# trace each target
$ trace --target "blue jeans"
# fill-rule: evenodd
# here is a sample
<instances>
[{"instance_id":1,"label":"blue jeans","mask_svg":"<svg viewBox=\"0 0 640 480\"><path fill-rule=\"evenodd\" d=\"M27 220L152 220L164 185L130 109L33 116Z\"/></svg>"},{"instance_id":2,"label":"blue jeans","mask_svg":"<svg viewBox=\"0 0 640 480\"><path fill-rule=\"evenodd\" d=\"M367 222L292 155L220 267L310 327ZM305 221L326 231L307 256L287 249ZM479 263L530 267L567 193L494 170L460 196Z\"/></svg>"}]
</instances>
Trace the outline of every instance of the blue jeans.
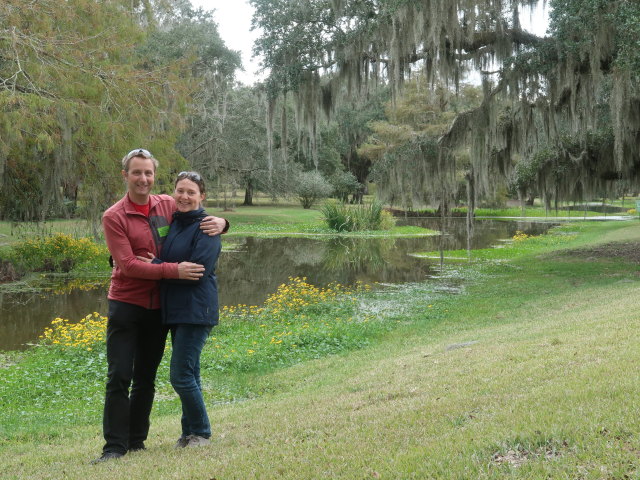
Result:
<instances>
[{"instance_id":1,"label":"blue jeans","mask_svg":"<svg viewBox=\"0 0 640 480\"><path fill-rule=\"evenodd\" d=\"M211 437L211 429L201 389L200 368L200 355L212 327L199 325L181 324L171 326L171 335L173 348L170 366L170 380L174 389L181 399L182 407L182 436L197 435L206 438Z\"/></svg>"}]
</instances>

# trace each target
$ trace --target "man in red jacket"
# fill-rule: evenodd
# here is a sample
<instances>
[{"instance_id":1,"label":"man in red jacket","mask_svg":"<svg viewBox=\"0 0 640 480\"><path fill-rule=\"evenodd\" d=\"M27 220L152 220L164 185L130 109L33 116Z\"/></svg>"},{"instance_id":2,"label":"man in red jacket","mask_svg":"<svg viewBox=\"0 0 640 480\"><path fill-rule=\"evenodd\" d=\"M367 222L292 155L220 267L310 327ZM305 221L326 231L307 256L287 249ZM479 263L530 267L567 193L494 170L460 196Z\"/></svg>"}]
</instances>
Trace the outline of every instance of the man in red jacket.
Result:
<instances>
[{"instance_id":1,"label":"man in red jacket","mask_svg":"<svg viewBox=\"0 0 640 480\"><path fill-rule=\"evenodd\" d=\"M176 208L175 200L171 196L151 194L158 162L147 150L137 149L128 153L122 160L122 174L127 186L127 194L103 214L103 224L106 242L114 263L108 296L109 306L106 344L108 367L103 423L105 443L102 455L94 463L121 457L128 452L143 449L149 428L149 420L155 389L156 372L165 348L167 330L161 323L158 279L166 278L196 280L202 276L204 266L188 262L153 264L138 260L136 256L147 256L149 251L158 256ZM207 217L200 226L209 235L219 234L228 229L228 222L221 218Z\"/></svg>"}]
</instances>

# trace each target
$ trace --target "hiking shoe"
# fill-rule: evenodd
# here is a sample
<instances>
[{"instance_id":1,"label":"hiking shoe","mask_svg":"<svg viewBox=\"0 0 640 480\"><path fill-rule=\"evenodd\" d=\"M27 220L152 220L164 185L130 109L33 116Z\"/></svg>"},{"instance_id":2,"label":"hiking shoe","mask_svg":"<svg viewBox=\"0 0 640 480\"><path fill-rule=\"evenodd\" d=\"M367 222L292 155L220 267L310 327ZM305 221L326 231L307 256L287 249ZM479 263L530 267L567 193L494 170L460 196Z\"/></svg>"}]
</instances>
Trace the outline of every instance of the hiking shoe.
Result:
<instances>
[{"instance_id":1,"label":"hiking shoe","mask_svg":"<svg viewBox=\"0 0 640 480\"><path fill-rule=\"evenodd\" d=\"M202 437L197 435L188 435L186 438L187 444L186 442L186 447L197 447L209 445L211 443L209 438Z\"/></svg>"},{"instance_id":2,"label":"hiking shoe","mask_svg":"<svg viewBox=\"0 0 640 480\"><path fill-rule=\"evenodd\" d=\"M97 464L110 460L120 458L124 456L124 454L119 452L104 452L100 457L90 462L92 464Z\"/></svg>"},{"instance_id":3,"label":"hiking shoe","mask_svg":"<svg viewBox=\"0 0 640 480\"><path fill-rule=\"evenodd\" d=\"M188 437L186 436L181 436L177 441L174 446L174 448L183 448L187 446L188 442Z\"/></svg>"}]
</instances>

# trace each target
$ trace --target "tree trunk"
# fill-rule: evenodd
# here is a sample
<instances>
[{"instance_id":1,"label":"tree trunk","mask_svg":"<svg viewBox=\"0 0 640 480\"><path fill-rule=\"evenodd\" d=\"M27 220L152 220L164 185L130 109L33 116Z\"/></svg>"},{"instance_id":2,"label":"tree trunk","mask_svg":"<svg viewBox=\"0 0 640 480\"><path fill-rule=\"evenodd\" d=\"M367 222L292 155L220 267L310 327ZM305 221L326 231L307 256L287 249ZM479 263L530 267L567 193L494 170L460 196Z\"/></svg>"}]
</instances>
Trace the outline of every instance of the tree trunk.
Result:
<instances>
[{"instance_id":1,"label":"tree trunk","mask_svg":"<svg viewBox=\"0 0 640 480\"><path fill-rule=\"evenodd\" d=\"M242 205L245 206L253 206L253 196L254 188L252 180L248 180L246 185L244 201Z\"/></svg>"},{"instance_id":2,"label":"tree trunk","mask_svg":"<svg viewBox=\"0 0 640 480\"><path fill-rule=\"evenodd\" d=\"M475 199L476 195L475 188L475 182L473 173L473 169L466 174L467 186L467 215L466 220L467 242L467 253L470 258L472 244L474 220L475 214Z\"/></svg>"}]
</instances>

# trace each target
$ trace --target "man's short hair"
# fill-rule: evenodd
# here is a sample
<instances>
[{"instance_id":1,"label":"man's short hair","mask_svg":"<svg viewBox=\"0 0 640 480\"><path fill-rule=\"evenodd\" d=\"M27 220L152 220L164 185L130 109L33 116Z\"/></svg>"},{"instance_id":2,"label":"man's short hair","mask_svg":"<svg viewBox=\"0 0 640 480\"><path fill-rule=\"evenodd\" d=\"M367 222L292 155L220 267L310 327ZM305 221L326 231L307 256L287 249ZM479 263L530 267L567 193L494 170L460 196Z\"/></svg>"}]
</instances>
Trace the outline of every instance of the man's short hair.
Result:
<instances>
[{"instance_id":1,"label":"man's short hair","mask_svg":"<svg viewBox=\"0 0 640 480\"><path fill-rule=\"evenodd\" d=\"M158 169L159 163L149 151L145 149L139 148L140 149L135 149L131 151L126 155L122 158L122 167L125 172L128 172L129 165L131 158L138 157L151 159L154 166L154 170Z\"/></svg>"}]
</instances>

